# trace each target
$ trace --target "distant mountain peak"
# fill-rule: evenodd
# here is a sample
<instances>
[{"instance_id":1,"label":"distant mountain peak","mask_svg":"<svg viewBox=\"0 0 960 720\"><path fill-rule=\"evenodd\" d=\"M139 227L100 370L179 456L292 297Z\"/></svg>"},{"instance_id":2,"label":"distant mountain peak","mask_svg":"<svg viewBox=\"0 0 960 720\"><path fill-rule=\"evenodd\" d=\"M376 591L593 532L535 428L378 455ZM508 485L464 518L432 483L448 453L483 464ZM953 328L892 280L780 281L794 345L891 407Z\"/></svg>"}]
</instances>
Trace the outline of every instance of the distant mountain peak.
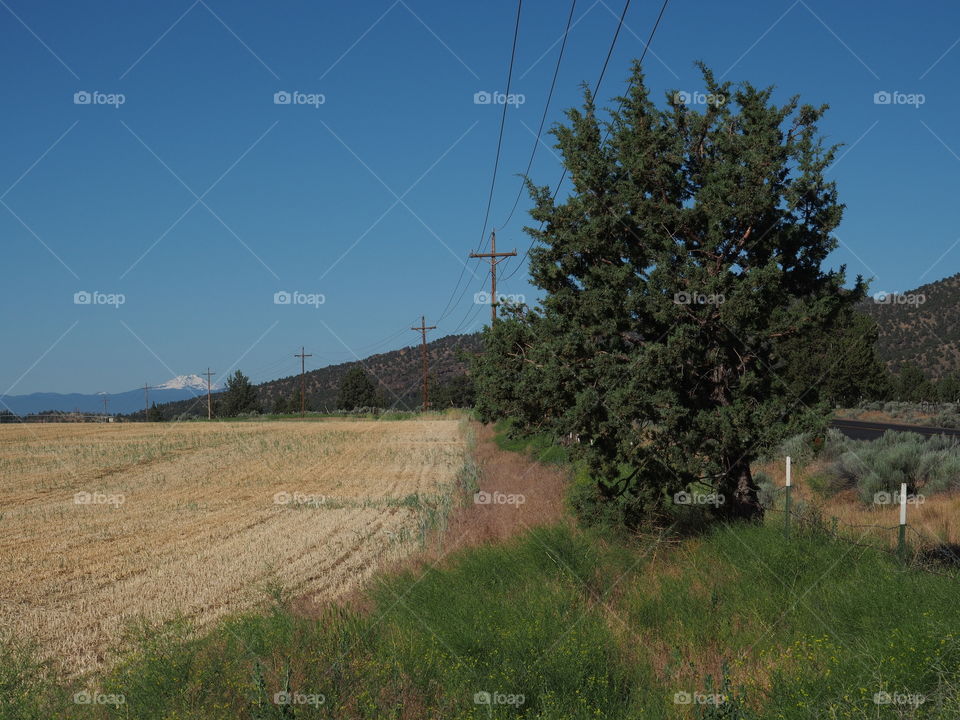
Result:
<instances>
[{"instance_id":1,"label":"distant mountain peak","mask_svg":"<svg viewBox=\"0 0 960 720\"><path fill-rule=\"evenodd\" d=\"M179 375L156 387L156 389L173 390L193 389L206 391L207 387L205 379L195 374L189 374L187 375ZM212 383L211 389L219 389L219 385Z\"/></svg>"}]
</instances>

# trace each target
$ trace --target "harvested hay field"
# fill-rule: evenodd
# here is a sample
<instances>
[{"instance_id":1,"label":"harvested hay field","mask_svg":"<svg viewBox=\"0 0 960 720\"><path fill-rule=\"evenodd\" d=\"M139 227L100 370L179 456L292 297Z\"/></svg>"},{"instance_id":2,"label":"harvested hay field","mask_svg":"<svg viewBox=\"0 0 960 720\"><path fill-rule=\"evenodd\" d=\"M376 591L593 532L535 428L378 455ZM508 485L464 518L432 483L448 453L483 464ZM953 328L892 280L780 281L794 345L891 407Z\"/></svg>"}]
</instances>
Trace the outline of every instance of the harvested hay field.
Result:
<instances>
[{"instance_id":1,"label":"harvested hay field","mask_svg":"<svg viewBox=\"0 0 960 720\"><path fill-rule=\"evenodd\" d=\"M428 532L445 521L467 453L466 428L462 420L440 419L387 422L242 422L171 424L0 425L0 635L36 642L42 654L70 675L88 674L109 665L134 624L184 618L198 630L229 613L256 606L272 592L308 593L323 600L345 593L385 563L407 555Z\"/></svg>"}]
</instances>

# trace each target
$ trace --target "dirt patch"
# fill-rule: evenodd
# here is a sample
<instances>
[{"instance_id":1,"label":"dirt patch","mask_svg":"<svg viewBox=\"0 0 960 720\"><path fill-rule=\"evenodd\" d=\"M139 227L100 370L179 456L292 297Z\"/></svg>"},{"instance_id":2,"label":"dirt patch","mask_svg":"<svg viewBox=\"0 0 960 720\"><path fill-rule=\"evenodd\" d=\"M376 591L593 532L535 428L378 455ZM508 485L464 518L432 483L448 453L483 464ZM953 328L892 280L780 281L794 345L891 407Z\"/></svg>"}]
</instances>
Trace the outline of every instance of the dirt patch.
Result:
<instances>
[{"instance_id":1,"label":"dirt patch","mask_svg":"<svg viewBox=\"0 0 960 720\"><path fill-rule=\"evenodd\" d=\"M494 441L493 427L475 424L477 440L474 457L480 468L480 498L491 502L469 502L456 510L449 524L444 543L445 550L502 541L534 526L554 523L564 518L563 497L568 473L560 466L541 464L524 454L500 449Z\"/></svg>"},{"instance_id":2,"label":"dirt patch","mask_svg":"<svg viewBox=\"0 0 960 720\"><path fill-rule=\"evenodd\" d=\"M561 466L542 464L521 453L503 450L495 444L493 426L471 423L477 438L473 456L479 468L480 498L491 502L478 502L472 496L452 511L445 532L439 534L422 550L387 567L386 572L414 571L422 572L431 567L442 566L450 555L461 549L504 541L533 527L559 522L565 519L563 498L568 474ZM326 603L319 595L307 594L296 598L292 606L298 614L315 617L321 614ZM361 587L339 598L336 602L360 611L369 610L369 600Z\"/></svg>"}]
</instances>

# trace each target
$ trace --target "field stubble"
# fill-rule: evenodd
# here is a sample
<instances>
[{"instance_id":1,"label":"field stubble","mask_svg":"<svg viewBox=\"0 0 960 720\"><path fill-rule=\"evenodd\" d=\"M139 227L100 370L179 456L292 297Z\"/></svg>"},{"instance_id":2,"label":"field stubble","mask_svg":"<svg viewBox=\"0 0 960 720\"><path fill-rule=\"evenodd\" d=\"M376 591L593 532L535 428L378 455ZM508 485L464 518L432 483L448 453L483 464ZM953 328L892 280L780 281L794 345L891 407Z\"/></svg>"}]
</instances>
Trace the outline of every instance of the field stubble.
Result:
<instances>
[{"instance_id":1,"label":"field stubble","mask_svg":"<svg viewBox=\"0 0 960 720\"><path fill-rule=\"evenodd\" d=\"M125 644L125 633L140 621L154 624L181 617L200 630L227 614L258 605L273 588L326 600L349 591L385 563L406 556L449 506L468 450L462 421L437 419L389 422L253 423L2 426L0 439L0 634L36 643L43 656L55 660L68 675L85 674L109 665Z\"/></svg>"}]
</instances>

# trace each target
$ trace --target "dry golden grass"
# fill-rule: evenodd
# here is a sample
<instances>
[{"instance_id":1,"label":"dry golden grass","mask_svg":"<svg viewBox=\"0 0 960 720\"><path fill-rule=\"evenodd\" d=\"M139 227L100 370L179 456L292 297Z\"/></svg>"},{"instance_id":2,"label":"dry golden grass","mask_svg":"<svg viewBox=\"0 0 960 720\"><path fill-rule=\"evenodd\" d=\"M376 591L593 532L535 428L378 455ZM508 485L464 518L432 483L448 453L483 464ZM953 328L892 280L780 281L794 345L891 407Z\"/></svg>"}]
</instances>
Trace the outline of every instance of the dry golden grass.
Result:
<instances>
[{"instance_id":1,"label":"dry golden grass","mask_svg":"<svg viewBox=\"0 0 960 720\"><path fill-rule=\"evenodd\" d=\"M228 613L257 605L273 586L326 599L346 592L382 564L411 552L426 526L447 508L466 454L464 431L458 420L392 421L73 425L0 425L0 630L35 642L69 674L85 674L109 664L131 620L160 622L182 615L200 629Z\"/></svg>"}]
</instances>

